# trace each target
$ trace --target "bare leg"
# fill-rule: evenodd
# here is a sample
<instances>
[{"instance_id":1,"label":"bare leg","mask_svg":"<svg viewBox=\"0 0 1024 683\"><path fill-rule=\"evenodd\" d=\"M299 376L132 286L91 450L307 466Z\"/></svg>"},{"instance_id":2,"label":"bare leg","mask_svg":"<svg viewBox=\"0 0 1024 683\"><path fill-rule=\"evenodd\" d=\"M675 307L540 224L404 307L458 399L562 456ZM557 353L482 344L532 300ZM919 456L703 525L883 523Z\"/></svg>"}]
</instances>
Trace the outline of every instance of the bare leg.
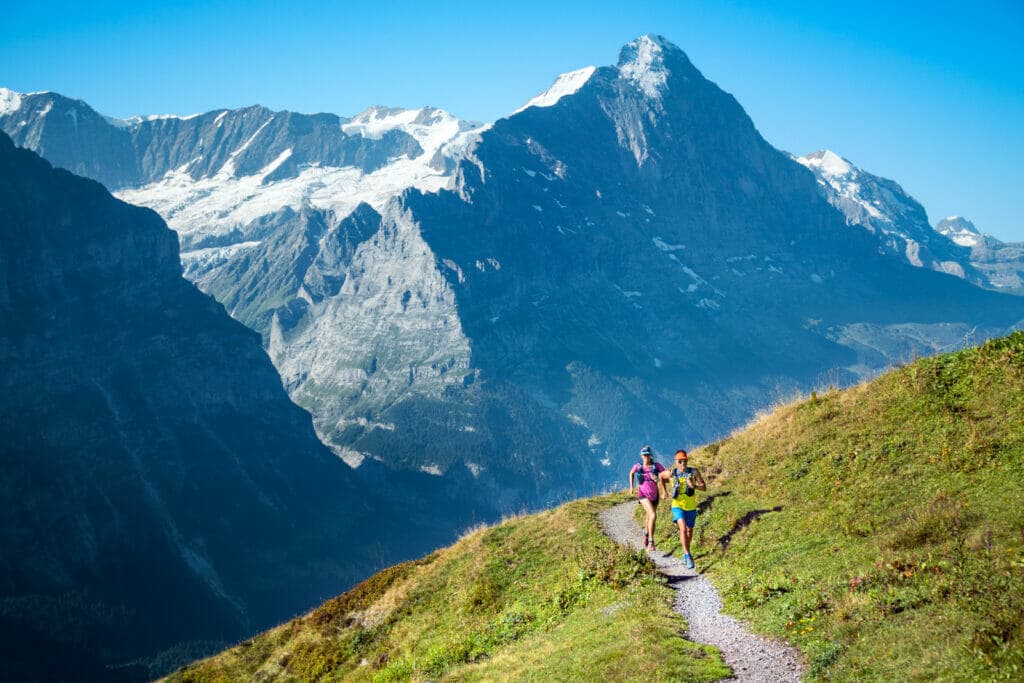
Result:
<instances>
[{"instance_id":1,"label":"bare leg","mask_svg":"<svg viewBox=\"0 0 1024 683\"><path fill-rule=\"evenodd\" d=\"M644 527L649 539L653 541L654 535L654 529L656 516L656 512L653 502L646 498L640 498L640 502L645 511L646 514Z\"/></svg>"},{"instance_id":2,"label":"bare leg","mask_svg":"<svg viewBox=\"0 0 1024 683\"><path fill-rule=\"evenodd\" d=\"M677 522L679 533L680 542L685 553L690 553L690 538L691 534L686 533L689 531L693 532L687 528L683 519L679 519Z\"/></svg>"}]
</instances>

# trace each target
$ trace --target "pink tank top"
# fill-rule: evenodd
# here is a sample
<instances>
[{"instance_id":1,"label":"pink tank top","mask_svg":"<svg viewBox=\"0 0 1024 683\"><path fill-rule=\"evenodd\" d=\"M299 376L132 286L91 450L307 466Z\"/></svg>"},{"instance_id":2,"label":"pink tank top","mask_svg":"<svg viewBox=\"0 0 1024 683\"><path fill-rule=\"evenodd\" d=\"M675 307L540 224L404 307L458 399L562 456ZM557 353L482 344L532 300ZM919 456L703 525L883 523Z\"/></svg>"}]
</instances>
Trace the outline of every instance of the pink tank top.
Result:
<instances>
[{"instance_id":1,"label":"pink tank top","mask_svg":"<svg viewBox=\"0 0 1024 683\"><path fill-rule=\"evenodd\" d=\"M659 491L657 483L657 477L665 468L659 463L655 462L648 468L643 468L643 481L638 488L638 497L647 498L651 500L657 500L659 497ZM642 467L640 464L635 464L630 471L630 476L635 479L637 471Z\"/></svg>"}]
</instances>

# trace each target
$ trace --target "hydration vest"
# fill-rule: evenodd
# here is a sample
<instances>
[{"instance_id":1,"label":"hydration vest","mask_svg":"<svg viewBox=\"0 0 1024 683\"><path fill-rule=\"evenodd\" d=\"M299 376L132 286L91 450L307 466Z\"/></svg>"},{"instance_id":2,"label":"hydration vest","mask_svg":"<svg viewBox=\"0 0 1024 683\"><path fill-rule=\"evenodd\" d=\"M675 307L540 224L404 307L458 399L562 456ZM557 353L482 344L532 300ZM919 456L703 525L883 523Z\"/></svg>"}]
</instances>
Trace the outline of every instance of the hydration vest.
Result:
<instances>
[{"instance_id":1,"label":"hydration vest","mask_svg":"<svg viewBox=\"0 0 1024 683\"><path fill-rule=\"evenodd\" d=\"M644 472L644 467L642 463L637 464L637 470L634 474L637 487L641 486L646 481L645 476L650 476L655 482L658 475L656 464L652 463L650 472Z\"/></svg>"},{"instance_id":2,"label":"hydration vest","mask_svg":"<svg viewBox=\"0 0 1024 683\"><path fill-rule=\"evenodd\" d=\"M690 467L686 467L682 473L674 466L671 472L673 479L674 485L672 493L672 499L677 499L680 489L683 485L682 483L688 475L692 474L694 468ZM684 491L686 496L693 496L695 491L693 488L686 487Z\"/></svg>"}]
</instances>

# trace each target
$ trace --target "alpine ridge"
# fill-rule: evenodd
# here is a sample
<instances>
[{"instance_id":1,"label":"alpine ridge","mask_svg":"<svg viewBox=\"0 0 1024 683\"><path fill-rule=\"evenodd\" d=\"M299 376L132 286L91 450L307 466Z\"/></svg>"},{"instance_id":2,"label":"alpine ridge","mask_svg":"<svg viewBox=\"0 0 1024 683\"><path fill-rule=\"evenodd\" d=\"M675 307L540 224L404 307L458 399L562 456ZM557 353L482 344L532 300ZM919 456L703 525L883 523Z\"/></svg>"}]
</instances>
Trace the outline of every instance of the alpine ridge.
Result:
<instances>
[{"instance_id":1,"label":"alpine ridge","mask_svg":"<svg viewBox=\"0 0 1024 683\"><path fill-rule=\"evenodd\" d=\"M878 184L877 196L839 201L810 156L802 164L766 143L736 99L705 78L680 49L661 36L643 36L623 47L616 65L570 71L512 115L488 125L464 123L438 110L371 109L355 117L307 116L258 108L118 123L82 113L85 106L53 95L8 96L0 124L22 143L85 171L115 165L96 156L131 149L112 184L121 198L155 208L179 234L185 274L260 335L293 400L310 411L319 437L351 465L434 476L437 490L468 481L466 494L493 516L604 486L632 461L636 443L650 442L664 450L725 434L774 397L820 383L847 384L905 360L1004 332L1024 320L1024 300L982 290L983 275L965 259L965 250L929 228L921 206L879 179L857 174L862 193ZM86 122L123 142L102 151L77 132ZM902 217L895 227L879 218L877 200Z\"/></svg>"},{"instance_id":2,"label":"alpine ridge","mask_svg":"<svg viewBox=\"0 0 1024 683\"><path fill-rule=\"evenodd\" d=\"M970 250L969 260L972 266L984 274L991 286L1001 290L1024 294L1024 243L1006 243L990 235L981 233L971 221L959 216L952 216L939 220L934 229L955 243Z\"/></svg>"},{"instance_id":3,"label":"alpine ridge","mask_svg":"<svg viewBox=\"0 0 1024 683\"><path fill-rule=\"evenodd\" d=\"M878 237L881 250L913 265L951 274L990 289L1019 293L1021 289L1022 253L1018 245L1007 245L989 236L982 237L970 222L955 216L942 220L932 230L923 207L895 182L863 171L830 150L823 150L795 159L816 174L823 196L846 216L847 224L860 226Z\"/></svg>"}]
</instances>

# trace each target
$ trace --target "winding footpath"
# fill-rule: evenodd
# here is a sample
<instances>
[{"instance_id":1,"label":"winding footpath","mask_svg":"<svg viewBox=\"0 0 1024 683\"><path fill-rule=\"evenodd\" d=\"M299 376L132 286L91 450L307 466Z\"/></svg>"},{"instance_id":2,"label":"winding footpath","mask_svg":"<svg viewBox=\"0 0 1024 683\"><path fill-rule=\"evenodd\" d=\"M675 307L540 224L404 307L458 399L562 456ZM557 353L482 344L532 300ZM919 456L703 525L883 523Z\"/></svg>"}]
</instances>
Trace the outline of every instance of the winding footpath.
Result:
<instances>
[{"instance_id":1,"label":"winding footpath","mask_svg":"<svg viewBox=\"0 0 1024 683\"><path fill-rule=\"evenodd\" d=\"M673 608L685 618L689 627L686 637L695 642L711 644L720 650L725 661L733 670L734 676L726 681L757 682L799 681L803 670L797 650L780 642L753 634L739 621L721 613L722 604L717 592L708 579L694 570L686 569L680 558L665 555L661 550L647 553L677 592ZM634 519L635 502L631 501L614 506L600 513L599 520L604 531L615 542L637 549L641 549L641 529Z\"/></svg>"}]
</instances>

